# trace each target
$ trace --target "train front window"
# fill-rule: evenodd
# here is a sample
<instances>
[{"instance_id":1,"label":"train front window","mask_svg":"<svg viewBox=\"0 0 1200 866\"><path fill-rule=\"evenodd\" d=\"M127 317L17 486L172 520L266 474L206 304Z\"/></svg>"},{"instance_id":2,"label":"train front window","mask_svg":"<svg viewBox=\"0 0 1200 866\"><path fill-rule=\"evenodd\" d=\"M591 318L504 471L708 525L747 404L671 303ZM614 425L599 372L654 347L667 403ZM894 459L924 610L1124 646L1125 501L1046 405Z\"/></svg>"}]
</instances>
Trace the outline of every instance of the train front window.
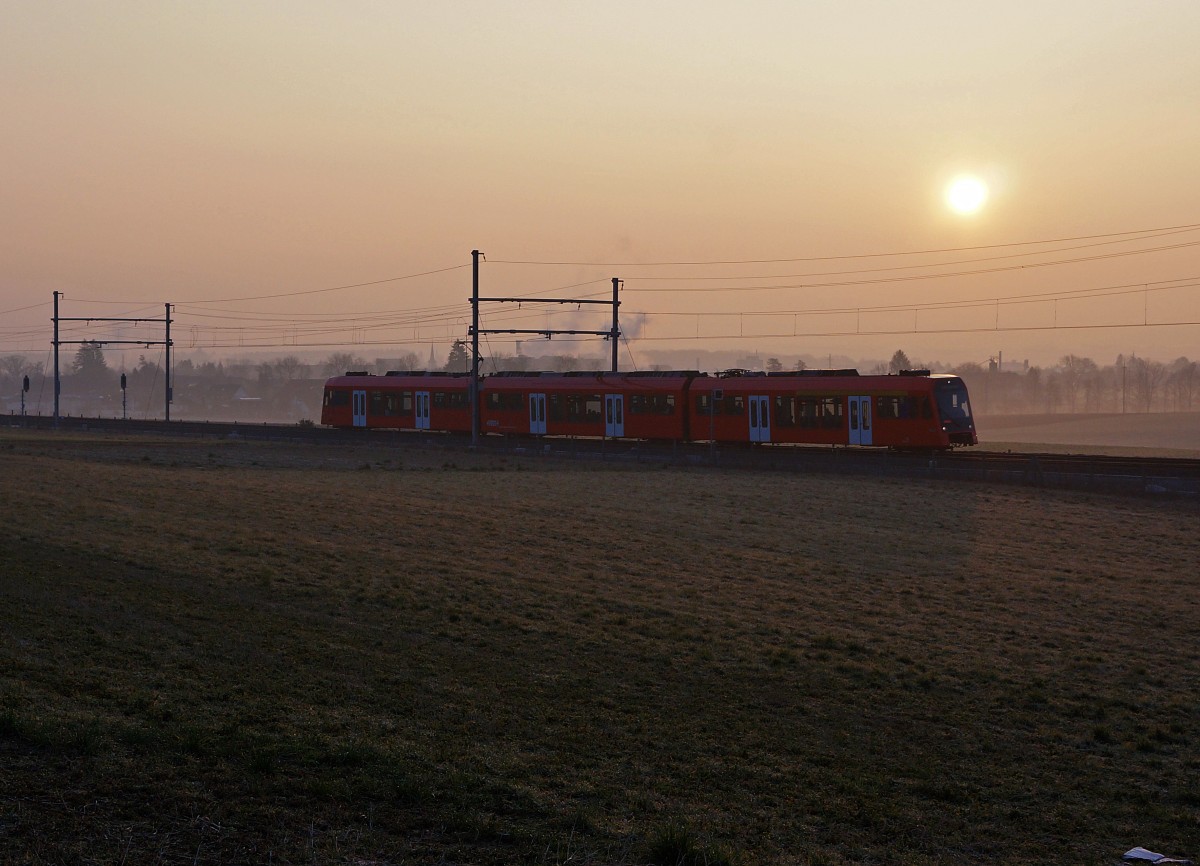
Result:
<instances>
[{"instance_id":1,"label":"train front window","mask_svg":"<svg viewBox=\"0 0 1200 866\"><path fill-rule=\"evenodd\" d=\"M936 395L939 411L943 419L970 420L971 416L966 388L960 379L948 379L938 383Z\"/></svg>"}]
</instances>

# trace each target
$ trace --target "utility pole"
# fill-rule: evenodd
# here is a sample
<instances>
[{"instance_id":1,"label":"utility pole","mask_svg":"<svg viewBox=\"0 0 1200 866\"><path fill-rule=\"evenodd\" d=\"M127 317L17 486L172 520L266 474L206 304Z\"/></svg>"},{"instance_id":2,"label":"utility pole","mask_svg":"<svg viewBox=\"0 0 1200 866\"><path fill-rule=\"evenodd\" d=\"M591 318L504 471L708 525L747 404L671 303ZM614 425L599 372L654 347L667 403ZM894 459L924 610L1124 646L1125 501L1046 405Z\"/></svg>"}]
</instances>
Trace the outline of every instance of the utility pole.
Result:
<instances>
[{"instance_id":1,"label":"utility pole","mask_svg":"<svg viewBox=\"0 0 1200 866\"><path fill-rule=\"evenodd\" d=\"M611 371L615 373L618 372L618 357L619 323L618 309L619 307L618 292L620 284L624 282L613 276L612 281L613 290L612 311L612 328L610 336L611 346Z\"/></svg>"},{"instance_id":2,"label":"utility pole","mask_svg":"<svg viewBox=\"0 0 1200 866\"><path fill-rule=\"evenodd\" d=\"M53 425L56 430L59 426L60 408L60 396L59 341L59 304L60 292L54 290L53 295L53 344L54 366L54 418Z\"/></svg>"},{"instance_id":3,"label":"utility pole","mask_svg":"<svg viewBox=\"0 0 1200 866\"><path fill-rule=\"evenodd\" d=\"M472 343L472 363L469 389L471 412L471 443L473 448L478 446L480 433L479 376L479 264L481 253L477 250L472 250L472 323L471 327Z\"/></svg>"},{"instance_id":4,"label":"utility pole","mask_svg":"<svg viewBox=\"0 0 1200 866\"><path fill-rule=\"evenodd\" d=\"M165 303L165 324L164 391L165 395L164 420L170 422L170 407L172 400L171 369L171 349L172 343L170 334L171 316L171 303Z\"/></svg>"}]
</instances>

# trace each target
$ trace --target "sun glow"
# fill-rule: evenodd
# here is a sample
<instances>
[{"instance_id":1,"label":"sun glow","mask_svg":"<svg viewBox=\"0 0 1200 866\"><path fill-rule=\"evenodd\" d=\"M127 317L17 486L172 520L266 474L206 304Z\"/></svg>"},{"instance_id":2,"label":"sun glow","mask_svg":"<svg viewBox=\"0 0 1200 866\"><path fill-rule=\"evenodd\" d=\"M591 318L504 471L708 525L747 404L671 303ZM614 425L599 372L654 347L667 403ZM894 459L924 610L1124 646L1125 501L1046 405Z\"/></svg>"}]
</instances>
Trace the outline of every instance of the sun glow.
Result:
<instances>
[{"instance_id":1,"label":"sun glow","mask_svg":"<svg viewBox=\"0 0 1200 866\"><path fill-rule=\"evenodd\" d=\"M952 181L946 189L945 198L947 205L958 214L967 215L975 213L981 209L988 199L988 188L984 182L975 176L960 176Z\"/></svg>"}]
</instances>

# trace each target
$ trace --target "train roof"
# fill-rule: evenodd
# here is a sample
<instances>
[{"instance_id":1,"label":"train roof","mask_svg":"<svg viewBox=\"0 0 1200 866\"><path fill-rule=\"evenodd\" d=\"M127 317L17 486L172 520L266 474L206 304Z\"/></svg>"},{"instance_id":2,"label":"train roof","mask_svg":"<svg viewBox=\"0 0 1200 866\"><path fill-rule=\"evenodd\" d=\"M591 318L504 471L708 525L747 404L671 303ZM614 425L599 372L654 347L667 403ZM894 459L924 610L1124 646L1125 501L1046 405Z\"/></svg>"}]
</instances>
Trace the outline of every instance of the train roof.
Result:
<instances>
[{"instance_id":1,"label":"train roof","mask_svg":"<svg viewBox=\"0 0 1200 866\"><path fill-rule=\"evenodd\" d=\"M551 379L566 380L596 379L693 380L725 381L733 379L780 379L799 378L810 379L833 378L910 378L947 379L958 378L952 374L935 374L927 369L903 370L893 374L871 374L864 376L856 368L838 369L810 369L795 371L754 371L742 369L731 369L720 371L713 375L695 370L654 370L618 372L604 370L586 371L499 371L480 377L485 380ZM342 376L330 378L329 382L345 385L356 379L432 379L455 380L456 384L470 378L470 372L420 371L388 371L382 375L361 371L349 371Z\"/></svg>"},{"instance_id":2,"label":"train roof","mask_svg":"<svg viewBox=\"0 0 1200 866\"><path fill-rule=\"evenodd\" d=\"M490 374L486 378L597 378L608 377L633 378L696 378L708 375L695 370L649 371L621 371L597 370L595 371L568 371L564 372L548 371L501 371Z\"/></svg>"}]
</instances>

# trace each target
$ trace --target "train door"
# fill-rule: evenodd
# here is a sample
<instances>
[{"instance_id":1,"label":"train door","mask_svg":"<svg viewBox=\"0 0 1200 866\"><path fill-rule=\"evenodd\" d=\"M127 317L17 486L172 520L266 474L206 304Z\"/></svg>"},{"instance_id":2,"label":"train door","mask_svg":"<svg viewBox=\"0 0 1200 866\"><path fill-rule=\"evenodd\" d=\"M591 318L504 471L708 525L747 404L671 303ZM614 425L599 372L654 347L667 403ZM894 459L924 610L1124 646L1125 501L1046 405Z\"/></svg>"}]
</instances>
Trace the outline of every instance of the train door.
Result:
<instances>
[{"instance_id":1,"label":"train door","mask_svg":"<svg viewBox=\"0 0 1200 866\"><path fill-rule=\"evenodd\" d=\"M547 431L546 422L546 394L529 394L529 418L530 426L529 433L536 435L545 435Z\"/></svg>"},{"instance_id":2,"label":"train door","mask_svg":"<svg viewBox=\"0 0 1200 866\"><path fill-rule=\"evenodd\" d=\"M353 427L366 427L366 415L367 395L365 390L354 390L352 393L352 405Z\"/></svg>"},{"instance_id":3,"label":"train door","mask_svg":"<svg viewBox=\"0 0 1200 866\"><path fill-rule=\"evenodd\" d=\"M748 396L749 408L750 442L771 442L770 429L769 396L764 396Z\"/></svg>"},{"instance_id":4,"label":"train door","mask_svg":"<svg viewBox=\"0 0 1200 866\"><path fill-rule=\"evenodd\" d=\"M624 437L623 409L623 395L617 394L606 394L605 399L605 436L610 437Z\"/></svg>"},{"instance_id":5,"label":"train door","mask_svg":"<svg viewBox=\"0 0 1200 866\"><path fill-rule=\"evenodd\" d=\"M430 392L423 392L419 391L415 393L415 429L420 430L427 430L431 429L430 410L431 401Z\"/></svg>"},{"instance_id":6,"label":"train door","mask_svg":"<svg viewBox=\"0 0 1200 866\"><path fill-rule=\"evenodd\" d=\"M865 396L850 396L849 401L849 444L856 445L870 445L874 442L872 430L873 424L871 402L872 398Z\"/></svg>"}]
</instances>

